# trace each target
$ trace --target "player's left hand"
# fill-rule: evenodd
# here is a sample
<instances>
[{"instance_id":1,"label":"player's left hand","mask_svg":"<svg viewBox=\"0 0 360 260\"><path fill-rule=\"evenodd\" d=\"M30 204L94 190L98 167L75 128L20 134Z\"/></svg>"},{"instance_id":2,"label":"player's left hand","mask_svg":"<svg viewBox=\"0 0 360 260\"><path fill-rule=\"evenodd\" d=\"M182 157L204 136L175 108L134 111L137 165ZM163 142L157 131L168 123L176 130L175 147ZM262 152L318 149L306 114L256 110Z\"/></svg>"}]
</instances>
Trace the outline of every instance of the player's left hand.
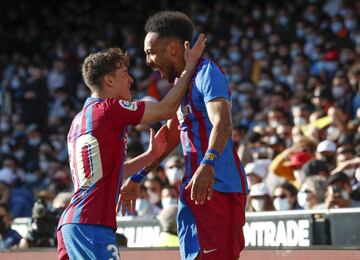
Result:
<instances>
[{"instance_id":1,"label":"player's left hand","mask_svg":"<svg viewBox=\"0 0 360 260\"><path fill-rule=\"evenodd\" d=\"M154 160L160 157L164 152L167 145L167 137L168 129L166 125L163 125L158 131L155 136L155 132L151 127L150 132L150 137L149 146L147 152L150 154L152 159Z\"/></svg>"},{"instance_id":2,"label":"player's left hand","mask_svg":"<svg viewBox=\"0 0 360 260\"><path fill-rule=\"evenodd\" d=\"M190 189L191 187L191 200L195 200L195 204L202 204L204 203L206 199L211 200L212 195L213 191L213 186L215 182L215 174L214 167L207 164L201 164L198 168L188 184L185 188L186 189Z\"/></svg>"},{"instance_id":3,"label":"player's left hand","mask_svg":"<svg viewBox=\"0 0 360 260\"><path fill-rule=\"evenodd\" d=\"M119 198L116 209L116 212L119 212L120 208L122 209L122 216L126 216L125 215L127 211L130 215L135 213L136 200L138 197L140 190L140 184L138 183L132 182L129 177L125 182L121 188Z\"/></svg>"}]
</instances>

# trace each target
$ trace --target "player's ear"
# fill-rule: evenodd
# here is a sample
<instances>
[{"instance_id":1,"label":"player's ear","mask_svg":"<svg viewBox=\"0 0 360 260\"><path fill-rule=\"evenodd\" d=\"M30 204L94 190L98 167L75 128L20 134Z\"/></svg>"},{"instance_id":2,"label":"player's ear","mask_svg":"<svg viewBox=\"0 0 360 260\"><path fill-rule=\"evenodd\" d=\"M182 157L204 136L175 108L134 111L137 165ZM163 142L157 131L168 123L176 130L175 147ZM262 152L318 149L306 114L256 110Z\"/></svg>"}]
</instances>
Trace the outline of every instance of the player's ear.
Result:
<instances>
[{"instance_id":1,"label":"player's ear","mask_svg":"<svg viewBox=\"0 0 360 260\"><path fill-rule=\"evenodd\" d=\"M110 75L106 75L104 76L102 82L103 80L103 85L105 86L109 86L111 87L113 83L113 77Z\"/></svg>"},{"instance_id":2,"label":"player's ear","mask_svg":"<svg viewBox=\"0 0 360 260\"><path fill-rule=\"evenodd\" d=\"M170 42L167 47L168 53L172 56L176 56L180 50L181 45L180 47L179 42L178 40L173 40L171 41Z\"/></svg>"}]
</instances>

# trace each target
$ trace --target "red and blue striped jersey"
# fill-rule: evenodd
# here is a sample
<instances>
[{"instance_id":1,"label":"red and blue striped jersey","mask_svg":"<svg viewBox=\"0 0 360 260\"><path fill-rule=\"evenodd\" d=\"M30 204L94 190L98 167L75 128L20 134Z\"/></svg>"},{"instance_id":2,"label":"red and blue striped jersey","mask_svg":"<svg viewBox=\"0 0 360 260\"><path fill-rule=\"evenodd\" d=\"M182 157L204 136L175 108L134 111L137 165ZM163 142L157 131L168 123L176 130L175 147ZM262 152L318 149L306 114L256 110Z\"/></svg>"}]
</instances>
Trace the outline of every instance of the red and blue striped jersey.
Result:
<instances>
[{"instance_id":1,"label":"red and blue striped jersey","mask_svg":"<svg viewBox=\"0 0 360 260\"><path fill-rule=\"evenodd\" d=\"M107 226L116 229L116 207L118 196L122 181L122 173L126 149L127 133L127 125L135 125L139 123L143 115L145 106L143 102L130 102L113 98L99 99L101 98L88 98L85 103L82 111L77 114L73 120L67 138L69 161L74 189L74 193L70 203L61 216L59 223L59 227L68 223L91 224L97 224Z\"/></svg>"},{"instance_id":2,"label":"red and blue striped jersey","mask_svg":"<svg viewBox=\"0 0 360 260\"><path fill-rule=\"evenodd\" d=\"M192 85L177 112L177 116L179 121L180 137L185 158L185 169L184 178L190 178L194 174L200 163L208 147L208 142L212 128L206 108L206 103L218 98L224 98L231 101L231 94L226 77L222 70L214 63L206 59L201 59L192 80ZM222 192L233 192L248 193L245 171L234 147L233 140L230 138L227 143L224 150L219 158L215 163L215 176L216 182L213 189Z\"/></svg>"}]
</instances>

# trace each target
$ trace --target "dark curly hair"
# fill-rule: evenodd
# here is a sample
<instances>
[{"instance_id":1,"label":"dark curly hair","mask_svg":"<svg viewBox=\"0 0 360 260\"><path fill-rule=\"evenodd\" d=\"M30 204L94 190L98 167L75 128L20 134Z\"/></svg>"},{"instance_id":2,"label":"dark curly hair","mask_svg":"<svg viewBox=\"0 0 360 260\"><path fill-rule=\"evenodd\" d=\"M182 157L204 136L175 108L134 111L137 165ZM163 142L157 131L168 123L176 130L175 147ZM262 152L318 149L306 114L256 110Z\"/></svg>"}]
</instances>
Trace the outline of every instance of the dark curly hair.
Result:
<instances>
[{"instance_id":1,"label":"dark curly hair","mask_svg":"<svg viewBox=\"0 0 360 260\"><path fill-rule=\"evenodd\" d=\"M85 84L93 91L98 90L100 87L102 79L105 75L113 74L119 66L123 66L124 64L127 68L129 64L129 58L127 54L119 48L110 48L100 52L94 53L89 55L84 61L82 68L82 74Z\"/></svg>"},{"instance_id":2,"label":"dark curly hair","mask_svg":"<svg viewBox=\"0 0 360 260\"><path fill-rule=\"evenodd\" d=\"M175 11L163 11L155 14L147 19L145 26L145 33L153 32L158 33L161 38L166 38L175 37L179 38L182 42L187 41L191 41L193 36L194 27L193 23L188 16L181 12Z\"/></svg>"}]
</instances>

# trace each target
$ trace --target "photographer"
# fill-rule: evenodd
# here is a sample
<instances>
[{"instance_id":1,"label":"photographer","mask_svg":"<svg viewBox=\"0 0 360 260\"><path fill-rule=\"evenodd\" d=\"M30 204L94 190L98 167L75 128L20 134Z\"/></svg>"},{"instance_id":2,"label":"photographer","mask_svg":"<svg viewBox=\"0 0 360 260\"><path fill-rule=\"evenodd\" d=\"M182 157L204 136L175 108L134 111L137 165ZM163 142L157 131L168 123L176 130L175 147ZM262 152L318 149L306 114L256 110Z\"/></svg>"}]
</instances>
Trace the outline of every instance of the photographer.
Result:
<instances>
[{"instance_id":1,"label":"photographer","mask_svg":"<svg viewBox=\"0 0 360 260\"><path fill-rule=\"evenodd\" d=\"M31 228L29 232L29 237L27 238L27 242L29 247L52 247L56 246L56 228L57 224L61 211L54 210L49 207L43 197L39 197L35 203L32 210L32 221Z\"/></svg>"},{"instance_id":2,"label":"photographer","mask_svg":"<svg viewBox=\"0 0 360 260\"><path fill-rule=\"evenodd\" d=\"M19 243L21 239L22 238L18 232L12 229L11 228L11 219L9 209L6 204L0 204L0 251L3 251L11 249L18 246Z\"/></svg>"},{"instance_id":3,"label":"photographer","mask_svg":"<svg viewBox=\"0 0 360 260\"><path fill-rule=\"evenodd\" d=\"M327 192L325 202L325 208L329 209L332 208L349 208L360 207L360 202L356 201L351 198L352 194L352 190L350 182L348 177L344 172L339 172L329 177L327 187Z\"/></svg>"}]
</instances>

